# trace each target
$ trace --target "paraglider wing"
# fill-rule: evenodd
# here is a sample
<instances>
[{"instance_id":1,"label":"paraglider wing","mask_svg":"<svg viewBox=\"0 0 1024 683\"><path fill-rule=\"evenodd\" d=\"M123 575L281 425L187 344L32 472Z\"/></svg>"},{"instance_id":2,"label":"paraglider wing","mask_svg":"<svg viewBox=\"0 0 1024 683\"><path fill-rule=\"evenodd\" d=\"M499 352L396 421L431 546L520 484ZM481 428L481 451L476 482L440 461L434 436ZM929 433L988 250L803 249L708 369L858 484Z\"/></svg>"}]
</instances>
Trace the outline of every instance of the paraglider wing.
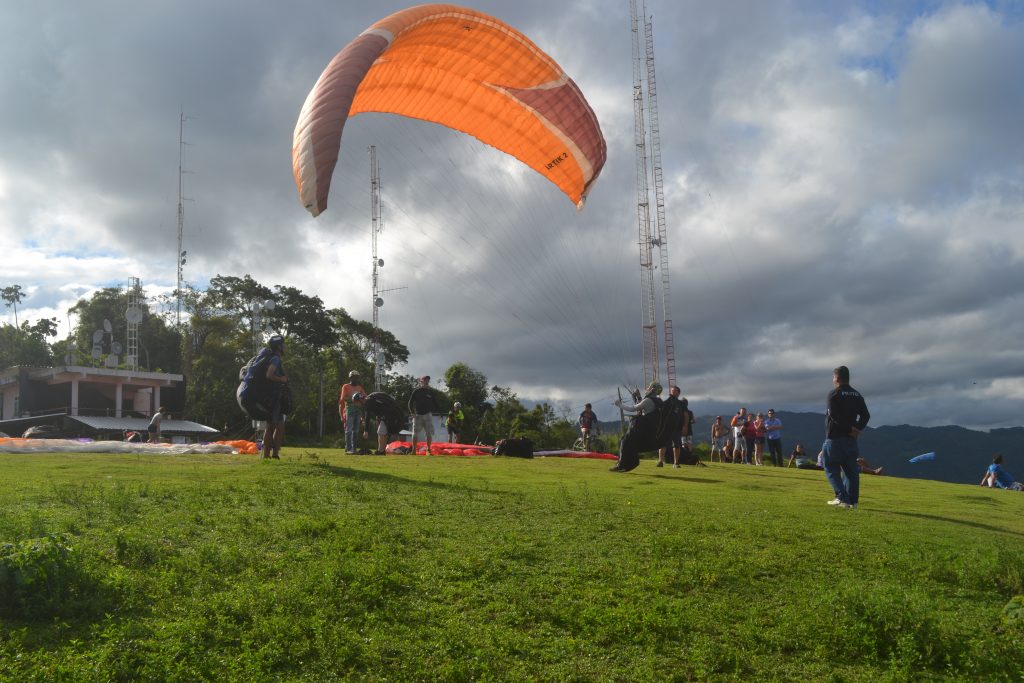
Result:
<instances>
[{"instance_id":1,"label":"paraglider wing","mask_svg":"<svg viewBox=\"0 0 1024 683\"><path fill-rule=\"evenodd\" d=\"M918 463L918 462L935 460L936 456L934 452L930 452L913 457L908 461L911 463Z\"/></svg>"},{"instance_id":2,"label":"paraglider wing","mask_svg":"<svg viewBox=\"0 0 1024 683\"><path fill-rule=\"evenodd\" d=\"M348 118L364 112L391 113L437 123L468 134L512 156L544 175L581 208L589 189L598 176L606 159L606 144L593 111L579 89L558 64L514 28L486 14L452 5L424 5L402 10L377 22L348 44L324 70L302 107L293 136L293 171L301 202L315 217L326 209L332 173L338 158L343 128Z\"/></svg>"}]
</instances>

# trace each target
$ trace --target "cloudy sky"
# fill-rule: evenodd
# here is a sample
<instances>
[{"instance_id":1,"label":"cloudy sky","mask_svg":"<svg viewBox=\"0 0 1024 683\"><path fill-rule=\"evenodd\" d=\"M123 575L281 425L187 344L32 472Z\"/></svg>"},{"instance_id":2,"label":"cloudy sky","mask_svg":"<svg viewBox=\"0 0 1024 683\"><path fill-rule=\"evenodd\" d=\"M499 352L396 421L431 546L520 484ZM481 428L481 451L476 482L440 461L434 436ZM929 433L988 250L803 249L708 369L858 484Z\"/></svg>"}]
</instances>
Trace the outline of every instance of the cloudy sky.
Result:
<instances>
[{"instance_id":1,"label":"cloudy sky","mask_svg":"<svg viewBox=\"0 0 1024 683\"><path fill-rule=\"evenodd\" d=\"M296 0L288 3L194 0L7 2L0 7L0 286L19 283L26 292L19 318L57 317L66 332L68 308L80 297L138 276L151 297L173 290L176 274L179 117L184 111L186 280L201 288L215 275L252 275L265 285L291 285L367 320L371 317L370 199L367 145L375 145L381 161L384 229L379 240L385 298L380 321L410 348L407 373L440 376L452 362L463 361L528 400L547 400L575 412L588 400L608 419L616 386L642 382L639 250L637 240L630 17L628 0L480 0L472 5L517 27L559 62L580 87L597 114L608 145L608 161L582 213L535 172L466 136L431 125L384 115L364 114L348 122L327 212L313 220L298 202L291 167L292 129L306 94L334 54L375 20L408 5L387 0ZM873 412L873 424L954 424L983 428L1024 424L1024 117L1024 5L1018 2L820 2L648 0L654 31L669 243L671 306L679 382L699 414L748 407L821 411L833 366L847 364Z\"/></svg>"}]
</instances>

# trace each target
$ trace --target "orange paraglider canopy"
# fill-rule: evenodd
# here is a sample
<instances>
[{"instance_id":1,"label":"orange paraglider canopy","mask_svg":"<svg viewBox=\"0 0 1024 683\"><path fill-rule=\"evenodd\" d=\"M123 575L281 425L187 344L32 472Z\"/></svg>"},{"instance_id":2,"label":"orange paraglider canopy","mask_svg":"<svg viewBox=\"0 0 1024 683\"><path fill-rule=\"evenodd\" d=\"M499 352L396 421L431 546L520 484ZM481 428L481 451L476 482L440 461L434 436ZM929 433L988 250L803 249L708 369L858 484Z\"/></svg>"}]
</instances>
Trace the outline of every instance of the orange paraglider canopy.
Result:
<instances>
[{"instance_id":1,"label":"orange paraglider canopy","mask_svg":"<svg viewBox=\"0 0 1024 683\"><path fill-rule=\"evenodd\" d=\"M400 11L380 20L347 45L327 66L308 96L297 120L293 141L293 169L301 203L316 217L326 209L332 173L338 157L343 129L347 118L366 112L391 113L438 123L468 134L515 157L545 176L580 207L606 159L606 144L593 111L578 88L557 63L517 30L486 14L453 5L423 5Z\"/></svg>"}]
</instances>

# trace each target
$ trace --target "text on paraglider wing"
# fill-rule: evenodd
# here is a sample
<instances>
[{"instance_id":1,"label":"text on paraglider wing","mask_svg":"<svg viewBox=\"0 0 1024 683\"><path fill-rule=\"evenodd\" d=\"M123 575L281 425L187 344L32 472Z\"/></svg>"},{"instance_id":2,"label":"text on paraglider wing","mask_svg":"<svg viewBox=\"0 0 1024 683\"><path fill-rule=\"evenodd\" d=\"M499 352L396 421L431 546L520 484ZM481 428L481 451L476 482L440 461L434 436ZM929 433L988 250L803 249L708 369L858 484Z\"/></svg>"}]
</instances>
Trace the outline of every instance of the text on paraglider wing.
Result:
<instances>
[{"instance_id":1,"label":"text on paraglider wing","mask_svg":"<svg viewBox=\"0 0 1024 683\"><path fill-rule=\"evenodd\" d=\"M556 157L546 164L546 169L550 170L561 163L563 161L568 159L568 152L563 152L560 156Z\"/></svg>"}]
</instances>

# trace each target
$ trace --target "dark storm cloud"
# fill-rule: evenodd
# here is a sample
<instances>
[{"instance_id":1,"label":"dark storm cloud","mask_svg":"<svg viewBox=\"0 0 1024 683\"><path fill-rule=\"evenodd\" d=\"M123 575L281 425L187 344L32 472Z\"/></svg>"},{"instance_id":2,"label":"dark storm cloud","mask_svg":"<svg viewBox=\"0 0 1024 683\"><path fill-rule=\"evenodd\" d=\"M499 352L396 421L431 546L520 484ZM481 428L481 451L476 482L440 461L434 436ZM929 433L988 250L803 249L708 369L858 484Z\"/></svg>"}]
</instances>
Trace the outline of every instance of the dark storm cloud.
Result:
<instances>
[{"instance_id":1,"label":"dark storm cloud","mask_svg":"<svg viewBox=\"0 0 1024 683\"><path fill-rule=\"evenodd\" d=\"M531 400L559 399L573 406L613 395L616 384L641 382L639 289L629 5L616 1L477 3L528 35L566 68L594 106L609 145L609 160L582 213L538 175L470 139L427 124L370 114L349 120L327 212L314 221L299 205L291 173L291 135L299 108L321 70L345 43L401 3L292 3L8 3L0 15L0 247L17 254L2 279L32 287L25 313L58 316L87 289L141 276L151 294L174 287L180 110L185 112L186 277L200 285L214 275L254 274L263 283L295 286L363 318L370 318L369 176L366 147L376 144L383 168L382 278L387 292L380 318L413 352L407 372L440 375L452 362L463 361ZM737 2L648 2L654 26L677 363L680 382L696 406L773 405L779 409L819 410L832 366L847 362L880 423L1019 425L1024 393L1020 308L1024 279L1018 233L1024 213L1024 31L1020 15L982 4L839 3ZM273 262L256 263L260 245L273 245Z\"/></svg>"}]
</instances>

